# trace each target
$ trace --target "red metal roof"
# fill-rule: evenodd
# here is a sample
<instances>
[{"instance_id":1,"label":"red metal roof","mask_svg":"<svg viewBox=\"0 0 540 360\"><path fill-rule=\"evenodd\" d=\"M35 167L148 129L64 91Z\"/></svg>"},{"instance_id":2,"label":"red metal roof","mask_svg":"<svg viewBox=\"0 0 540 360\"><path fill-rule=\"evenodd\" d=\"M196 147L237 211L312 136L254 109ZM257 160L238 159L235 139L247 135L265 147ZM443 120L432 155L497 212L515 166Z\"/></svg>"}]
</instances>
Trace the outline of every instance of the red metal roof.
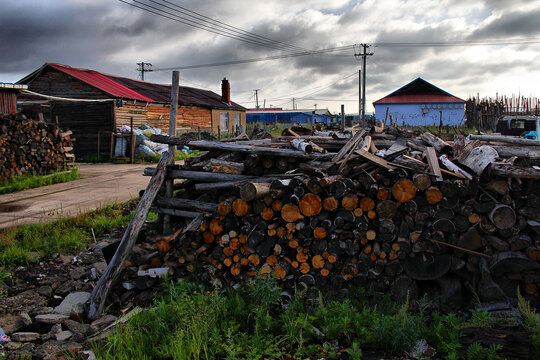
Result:
<instances>
[{"instance_id":1,"label":"red metal roof","mask_svg":"<svg viewBox=\"0 0 540 360\"><path fill-rule=\"evenodd\" d=\"M105 92L117 97L139 100L143 101L154 102L154 100L128 88L111 79L99 72L87 69L75 68L69 66L58 64L47 64L54 68L70 75Z\"/></svg>"},{"instance_id":2,"label":"red metal roof","mask_svg":"<svg viewBox=\"0 0 540 360\"><path fill-rule=\"evenodd\" d=\"M411 103L424 103L428 102L453 103L457 102L460 103L464 103L465 101L441 89L421 78L417 78L399 89L384 97L374 102L373 104Z\"/></svg>"},{"instance_id":3,"label":"red metal roof","mask_svg":"<svg viewBox=\"0 0 540 360\"><path fill-rule=\"evenodd\" d=\"M442 95L397 95L393 96L388 96L381 99L373 103L376 104L382 104L405 103L434 103L432 102L441 103L463 103L463 100L454 96Z\"/></svg>"}]
</instances>

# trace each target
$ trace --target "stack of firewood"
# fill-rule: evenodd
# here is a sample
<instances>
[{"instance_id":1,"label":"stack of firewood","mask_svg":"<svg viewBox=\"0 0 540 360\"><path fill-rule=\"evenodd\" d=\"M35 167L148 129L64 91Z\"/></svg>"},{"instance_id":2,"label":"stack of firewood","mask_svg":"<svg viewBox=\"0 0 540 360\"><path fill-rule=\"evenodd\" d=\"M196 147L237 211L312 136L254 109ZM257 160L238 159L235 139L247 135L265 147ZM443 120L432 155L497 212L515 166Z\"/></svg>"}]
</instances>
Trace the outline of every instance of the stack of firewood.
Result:
<instances>
[{"instance_id":1,"label":"stack of firewood","mask_svg":"<svg viewBox=\"0 0 540 360\"><path fill-rule=\"evenodd\" d=\"M168 198L161 195L154 202L154 211L177 218L191 218L190 232L179 230L172 235L149 237L134 252L124 279L129 283L141 269L166 268L168 273L179 277L194 274L207 281L231 286L262 273L276 277L285 289L293 289L304 283L308 288L323 287L340 294L359 284L375 292L390 293L396 298L419 297L428 292L448 307L462 306L477 296L484 302L504 302L515 295L518 288L536 304L540 285L540 189L537 178L510 177L508 167L513 165L500 159L476 174L474 170L458 162L469 149L462 138L451 144L428 132L416 137L412 133L394 129L398 136L360 131L348 137L332 136L299 136L295 133L273 139L230 143L202 141L191 141L185 145L208 151L180 166L169 167L168 178L185 179L175 184L179 197ZM179 139L154 137L156 141L183 144ZM329 152L338 142L342 143L337 153ZM504 165L506 172L495 170ZM147 169L146 174L151 175L154 169Z\"/></svg>"},{"instance_id":2,"label":"stack of firewood","mask_svg":"<svg viewBox=\"0 0 540 360\"><path fill-rule=\"evenodd\" d=\"M73 164L74 158L72 152L74 139L70 137L71 131L62 132L57 126L27 119L24 115L8 115L0 116L0 179L5 179L28 173L45 174L51 171L64 168Z\"/></svg>"}]
</instances>

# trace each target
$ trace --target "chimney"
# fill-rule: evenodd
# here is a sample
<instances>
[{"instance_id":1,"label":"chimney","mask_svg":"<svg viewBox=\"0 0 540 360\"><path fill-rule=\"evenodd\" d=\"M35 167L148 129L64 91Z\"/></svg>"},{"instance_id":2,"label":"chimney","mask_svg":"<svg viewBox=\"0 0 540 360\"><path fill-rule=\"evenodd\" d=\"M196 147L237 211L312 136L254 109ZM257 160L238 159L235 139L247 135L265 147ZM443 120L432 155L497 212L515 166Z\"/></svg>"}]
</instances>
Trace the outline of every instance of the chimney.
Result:
<instances>
[{"instance_id":1,"label":"chimney","mask_svg":"<svg viewBox=\"0 0 540 360\"><path fill-rule=\"evenodd\" d=\"M229 104L231 103L230 98L230 86L229 81L225 78L223 78L222 83L222 94L221 101Z\"/></svg>"}]
</instances>

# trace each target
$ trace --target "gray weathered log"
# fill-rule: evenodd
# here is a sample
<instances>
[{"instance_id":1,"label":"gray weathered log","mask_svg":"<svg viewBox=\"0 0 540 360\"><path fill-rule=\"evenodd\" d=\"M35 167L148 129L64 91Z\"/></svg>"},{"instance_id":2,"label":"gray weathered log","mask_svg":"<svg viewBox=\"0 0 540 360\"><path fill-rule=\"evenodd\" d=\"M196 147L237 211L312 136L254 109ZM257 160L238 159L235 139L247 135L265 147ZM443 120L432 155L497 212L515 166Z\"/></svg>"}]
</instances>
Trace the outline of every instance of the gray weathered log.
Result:
<instances>
[{"instance_id":1,"label":"gray weathered log","mask_svg":"<svg viewBox=\"0 0 540 360\"><path fill-rule=\"evenodd\" d=\"M197 210L212 212L216 212L219 204L210 203L194 200L185 199L181 198L173 198L159 197L154 203L159 207L178 209Z\"/></svg>"},{"instance_id":2,"label":"gray weathered log","mask_svg":"<svg viewBox=\"0 0 540 360\"><path fill-rule=\"evenodd\" d=\"M470 135L470 139L473 140L489 141L513 144L523 145L536 146L540 146L540 141L531 139L526 139L517 137L501 135Z\"/></svg>"},{"instance_id":3,"label":"gray weathered log","mask_svg":"<svg viewBox=\"0 0 540 360\"><path fill-rule=\"evenodd\" d=\"M196 212L173 209L161 207L153 207L150 209L154 212L167 215L186 218L196 218L202 213Z\"/></svg>"},{"instance_id":4,"label":"gray weathered log","mask_svg":"<svg viewBox=\"0 0 540 360\"><path fill-rule=\"evenodd\" d=\"M90 303L88 317L91 319L96 319L100 317L103 309L104 304L110 289L122 271L124 262L128 259L132 248L145 221L153 201L157 194L165 179L166 170L169 160L169 156L168 152L164 152L156 168L155 174L150 180L148 187L141 198L133 216L112 259L108 265L104 273L94 288L90 297Z\"/></svg>"},{"instance_id":5,"label":"gray weathered log","mask_svg":"<svg viewBox=\"0 0 540 360\"><path fill-rule=\"evenodd\" d=\"M328 155L317 153L307 154L301 151L290 149L274 148L225 143L202 140L187 140L180 138L163 135L152 135L151 137L152 141L168 144L179 145L185 145L195 149L212 150L218 150L236 152L265 155L274 156L280 156L311 159L323 158Z\"/></svg>"},{"instance_id":6,"label":"gray weathered log","mask_svg":"<svg viewBox=\"0 0 540 360\"><path fill-rule=\"evenodd\" d=\"M243 175L230 174L207 172L196 171L182 170L169 170L167 178L180 179L185 179L203 182L230 181L236 181L251 180L256 178L255 176ZM145 176L149 176L154 174L155 170L154 168L145 168L144 173Z\"/></svg>"},{"instance_id":7,"label":"gray weathered log","mask_svg":"<svg viewBox=\"0 0 540 360\"><path fill-rule=\"evenodd\" d=\"M492 163L489 167L488 171L490 175L495 176L509 177L518 178L526 178L531 179L540 180L540 170L532 168L523 167L506 164L500 164Z\"/></svg>"}]
</instances>

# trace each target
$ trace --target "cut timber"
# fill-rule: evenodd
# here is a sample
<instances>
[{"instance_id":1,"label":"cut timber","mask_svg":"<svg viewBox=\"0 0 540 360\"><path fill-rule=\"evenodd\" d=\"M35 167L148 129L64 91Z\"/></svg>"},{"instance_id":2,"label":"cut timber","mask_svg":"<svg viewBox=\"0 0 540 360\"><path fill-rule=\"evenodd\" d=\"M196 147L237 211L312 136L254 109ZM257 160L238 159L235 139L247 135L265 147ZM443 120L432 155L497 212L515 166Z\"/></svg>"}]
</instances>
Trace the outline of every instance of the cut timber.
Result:
<instances>
[{"instance_id":1,"label":"cut timber","mask_svg":"<svg viewBox=\"0 0 540 360\"><path fill-rule=\"evenodd\" d=\"M236 199L233 203L233 213L236 215L241 217L246 215L249 211L249 207L247 202L241 199Z\"/></svg>"},{"instance_id":2,"label":"cut timber","mask_svg":"<svg viewBox=\"0 0 540 360\"><path fill-rule=\"evenodd\" d=\"M391 165L384 159L380 157L363 150L357 150L354 152L369 161L377 165L385 168L388 170L393 170L397 167Z\"/></svg>"},{"instance_id":3,"label":"cut timber","mask_svg":"<svg viewBox=\"0 0 540 360\"><path fill-rule=\"evenodd\" d=\"M320 255L315 255L314 257L313 255L312 262L313 268L318 269L322 269L324 266L325 262L322 256Z\"/></svg>"},{"instance_id":4,"label":"cut timber","mask_svg":"<svg viewBox=\"0 0 540 360\"><path fill-rule=\"evenodd\" d=\"M438 181L443 181L441 170L439 165L439 161L435 150L433 147L426 147L425 152L430 171L433 175L434 173Z\"/></svg>"},{"instance_id":5,"label":"cut timber","mask_svg":"<svg viewBox=\"0 0 540 360\"><path fill-rule=\"evenodd\" d=\"M322 239L326 238L327 234L327 232L325 228L323 227L316 227L314 230L314 235L313 233L314 238L318 239Z\"/></svg>"},{"instance_id":6,"label":"cut timber","mask_svg":"<svg viewBox=\"0 0 540 360\"><path fill-rule=\"evenodd\" d=\"M385 200L378 203L376 209L378 216L383 219L392 219L396 216L398 209L398 204L393 201L389 200Z\"/></svg>"},{"instance_id":7,"label":"cut timber","mask_svg":"<svg viewBox=\"0 0 540 360\"><path fill-rule=\"evenodd\" d=\"M416 173L418 174L413 175L413 180L414 184L418 190L422 191L425 190L431 186L431 179L429 175L420 173Z\"/></svg>"},{"instance_id":8,"label":"cut timber","mask_svg":"<svg viewBox=\"0 0 540 360\"><path fill-rule=\"evenodd\" d=\"M333 211L337 209L339 205L339 203L337 199L333 197L328 197L324 199L323 205L325 210L329 211Z\"/></svg>"},{"instance_id":9,"label":"cut timber","mask_svg":"<svg viewBox=\"0 0 540 360\"><path fill-rule=\"evenodd\" d=\"M252 180L257 178L253 176L232 174L216 173L200 171L178 170L169 170L167 174L168 178L179 179L185 179L203 182L226 182L239 181ZM154 174L155 168L145 168L144 173L145 176L150 176Z\"/></svg>"},{"instance_id":10,"label":"cut timber","mask_svg":"<svg viewBox=\"0 0 540 360\"><path fill-rule=\"evenodd\" d=\"M374 209L375 207L375 201L372 199L368 197L365 197L360 200L360 207L363 212L367 212Z\"/></svg>"},{"instance_id":11,"label":"cut timber","mask_svg":"<svg viewBox=\"0 0 540 360\"><path fill-rule=\"evenodd\" d=\"M199 212L195 212L182 210L173 209L160 207L152 207L151 209L152 211L157 213L164 214L172 216L188 218L194 218L199 217L197 216L201 214Z\"/></svg>"},{"instance_id":12,"label":"cut timber","mask_svg":"<svg viewBox=\"0 0 540 360\"><path fill-rule=\"evenodd\" d=\"M489 167L489 174L493 176L498 176L512 178L527 179L531 179L540 180L540 170L533 168L524 167L511 165L507 164L498 164L492 163Z\"/></svg>"},{"instance_id":13,"label":"cut timber","mask_svg":"<svg viewBox=\"0 0 540 360\"><path fill-rule=\"evenodd\" d=\"M88 317L93 320L98 319L101 315L106 298L112 285L117 279L123 269L123 265L128 259L134 244L144 223L153 201L165 179L166 171L166 167L169 161L169 156L168 152L164 152L156 168L155 175L152 176L148 186L138 204L133 217L129 224L115 253L108 265L104 273L99 280L92 292L89 302L90 303Z\"/></svg>"},{"instance_id":14,"label":"cut timber","mask_svg":"<svg viewBox=\"0 0 540 360\"><path fill-rule=\"evenodd\" d=\"M301 198L299 203L300 209L303 215L308 216L312 216L316 215L320 213L322 209L322 202L319 196L310 193L305 195Z\"/></svg>"},{"instance_id":15,"label":"cut timber","mask_svg":"<svg viewBox=\"0 0 540 360\"><path fill-rule=\"evenodd\" d=\"M443 195L439 188L435 187L436 186L432 186L425 190L426 201L427 200L429 204L433 205L438 203L443 199Z\"/></svg>"},{"instance_id":16,"label":"cut timber","mask_svg":"<svg viewBox=\"0 0 540 360\"><path fill-rule=\"evenodd\" d=\"M396 182L392 188L392 195L398 202L403 203L411 201L415 197L416 193L416 188L413 182L407 179L401 179Z\"/></svg>"},{"instance_id":17,"label":"cut timber","mask_svg":"<svg viewBox=\"0 0 540 360\"><path fill-rule=\"evenodd\" d=\"M224 216L228 215L231 211L232 206L231 205L229 201L222 201L218 206L217 211L220 216Z\"/></svg>"},{"instance_id":18,"label":"cut timber","mask_svg":"<svg viewBox=\"0 0 540 360\"><path fill-rule=\"evenodd\" d=\"M246 183L240 187L240 195L243 200L247 201L251 201L265 196L270 193L270 183L267 182L263 183L254 183L250 182Z\"/></svg>"},{"instance_id":19,"label":"cut timber","mask_svg":"<svg viewBox=\"0 0 540 360\"><path fill-rule=\"evenodd\" d=\"M422 134L419 138L428 144L439 152L445 154L452 152L452 147L450 144L436 136L428 132L426 132Z\"/></svg>"},{"instance_id":20,"label":"cut timber","mask_svg":"<svg viewBox=\"0 0 540 360\"><path fill-rule=\"evenodd\" d=\"M404 270L411 279L418 280L433 280L438 279L444 275L450 270L452 259L451 255L433 255L433 258L429 259L420 254L412 258L408 257L400 261Z\"/></svg>"},{"instance_id":21,"label":"cut timber","mask_svg":"<svg viewBox=\"0 0 540 360\"><path fill-rule=\"evenodd\" d=\"M504 205L497 205L490 213L489 217L491 221L497 228L502 230L509 229L513 227L516 221L516 216L514 210L510 206Z\"/></svg>"},{"instance_id":22,"label":"cut timber","mask_svg":"<svg viewBox=\"0 0 540 360\"><path fill-rule=\"evenodd\" d=\"M299 138L295 138L290 141L291 146L296 149L301 151L307 154L309 154L313 152L313 147L310 142L306 141L303 139Z\"/></svg>"},{"instance_id":23,"label":"cut timber","mask_svg":"<svg viewBox=\"0 0 540 360\"><path fill-rule=\"evenodd\" d=\"M358 198L357 196L353 194L350 194L345 196L342 199L342 206L347 210L351 211L358 207Z\"/></svg>"},{"instance_id":24,"label":"cut timber","mask_svg":"<svg viewBox=\"0 0 540 360\"><path fill-rule=\"evenodd\" d=\"M261 213L261 217L265 220L267 221L272 219L274 217L274 213L272 209L270 208L264 208L262 212Z\"/></svg>"},{"instance_id":25,"label":"cut timber","mask_svg":"<svg viewBox=\"0 0 540 360\"><path fill-rule=\"evenodd\" d=\"M242 174L245 168L244 163L241 163L221 160L212 158L210 161L210 167L212 172L220 173L235 174Z\"/></svg>"},{"instance_id":26,"label":"cut timber","mask_svg":"<svg viewBox=\"0 0 540 360\"><path fill-rule=\"evenodd\" d=\"M289 223L293 223L298 220L303 218L302 214L300 213L300 209L295 205L291 203L284 205L281 210L281 216L285 221Z\"/></svg>"}]
</instances>

